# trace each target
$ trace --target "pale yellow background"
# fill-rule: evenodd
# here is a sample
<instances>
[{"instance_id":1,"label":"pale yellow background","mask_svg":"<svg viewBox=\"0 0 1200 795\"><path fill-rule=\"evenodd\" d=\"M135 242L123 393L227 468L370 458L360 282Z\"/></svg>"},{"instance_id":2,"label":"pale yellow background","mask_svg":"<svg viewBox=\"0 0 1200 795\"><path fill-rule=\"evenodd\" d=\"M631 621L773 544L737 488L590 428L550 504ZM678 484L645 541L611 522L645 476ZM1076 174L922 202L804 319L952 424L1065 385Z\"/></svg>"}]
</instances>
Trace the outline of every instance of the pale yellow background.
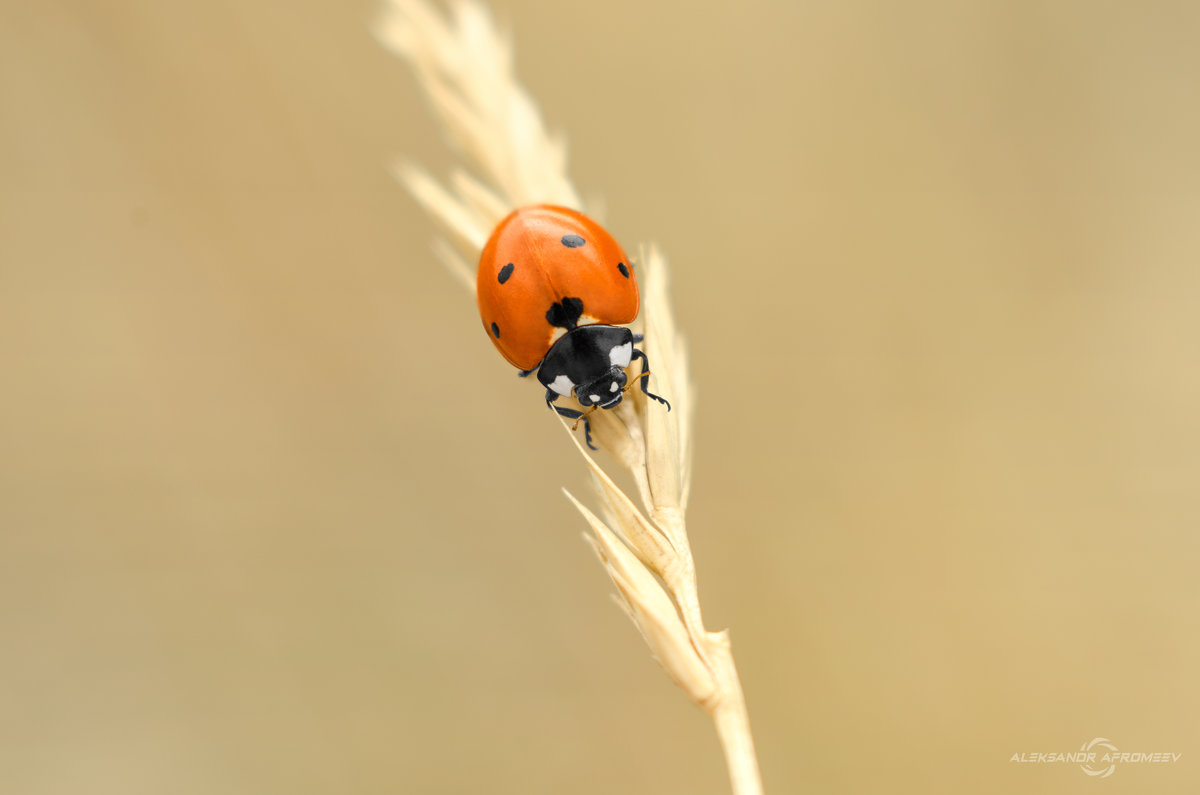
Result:
<instances>
[{"instance_id":1,"label":"pale yellow background","mask_svg":"<svg viewBox=\"0 0 1200 795\"><path fill-rule=\"evenodd\" d=\"M526 2L499 5L517 40L519 72L572 143L572 174L628 247L654 239L672 259L677 313L690 339L699 397L692 531L709 622L732 627L769 793L1180 793L1200 791L1200 366L1200 7L1193 3L1009 2ZM1 1L0 8L0 791L6 795L303 795L307 793L726 793L712 728L659 671L620 612L559 488L587 489L581 464L531 386L518 381L481 332L473 303L430 256L435 227L384 170L401 153L442 172L451 163L407 69L368 38L372 2ZM1071 750L1100 735L1124 750L1182 752L1175 766L1123 767L1100 783L1071 765L1017 766L1012 753Z\"/></svg>"}]
</instances>

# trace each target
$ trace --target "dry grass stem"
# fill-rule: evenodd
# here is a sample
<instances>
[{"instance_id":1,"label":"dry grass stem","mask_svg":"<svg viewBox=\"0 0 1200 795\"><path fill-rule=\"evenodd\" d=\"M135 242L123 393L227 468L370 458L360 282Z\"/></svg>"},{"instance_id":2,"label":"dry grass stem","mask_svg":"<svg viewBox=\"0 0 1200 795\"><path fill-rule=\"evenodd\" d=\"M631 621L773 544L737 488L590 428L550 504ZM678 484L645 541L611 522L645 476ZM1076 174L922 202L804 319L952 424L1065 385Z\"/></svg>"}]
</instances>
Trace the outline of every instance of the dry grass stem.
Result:
<instances>
[{"instance_id":1,"label":"dry grass stem","mask_svg":"<svg viewBox=\"0 0 1200 795\"><path fill-rule=\"evenodd\" d=\"M588 539L617 589L618 600L665 671L714 721L727 761L735 795L761 794L761 784L745 704L726 632L708 632L703 625L684 515L690 487L692 388L684 343L676 327L667 298L666 260L654 247L641 249L637 258L642 294L641 325L658 390L672 401L673 411L652 405L636 390L615 410L593 414L593 437L634 478L640 505L623 492L568 428L568 434L589 468L601 501L599 516L568 494L591 528ZM514 77L511 42L499 35L485 8L472 2L454 2L449 20L423 0L389 0L375 31L381 43L410 62L434 111L465 164L444 185L413 164L396 164L395 174L443 227L445 237L436 244L435 253L458 279L474 290L474 265L490 231L512 208L535 203L552 203L585 209L567 175L564 141L548 133L535 103Z\"/></svg>"}]
</instances>

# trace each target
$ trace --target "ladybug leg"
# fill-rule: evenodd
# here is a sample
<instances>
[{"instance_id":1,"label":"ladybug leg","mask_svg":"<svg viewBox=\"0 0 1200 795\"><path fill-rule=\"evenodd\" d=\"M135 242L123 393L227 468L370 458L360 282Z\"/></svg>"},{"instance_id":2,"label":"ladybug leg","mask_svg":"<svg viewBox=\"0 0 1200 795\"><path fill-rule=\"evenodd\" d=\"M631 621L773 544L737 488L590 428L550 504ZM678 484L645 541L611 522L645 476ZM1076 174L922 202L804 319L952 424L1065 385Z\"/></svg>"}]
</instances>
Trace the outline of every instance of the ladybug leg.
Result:
<instances>
[{"instance_id":1,"label":"ladybug leg","mask_svg":"<svg viewBox=\"0 0 1200 795\"><path fill-rule=\"evenodd\" d=\"M641 350L634 348L632 355L631 362L640 359L642 360L642 369L640 375L636 376L640 383L641 388L644 394L648 397L666 405L668 412L671 408L670 403L665 399L658 395L651 393L648 389L649 365L648 358Z\"/></svg>"},{"instance_id":2,"label":"ladybug leg","mask_svg":"<svg viewBox=\"0 0 1200 795\"><path fill-rule=\"evenodd\" d=\"M585 430L585 440L588 447L592 450L598 450L598 448L593 445L590 430L590 423L586 416L582 418Z\"/></svg>"},{"instance_id":3,"label":"ladybug leg","mask_svg":"<svg viewBox=\"0 0 1200 795\"><path fill-rule=\"evenodd\" d=\"M518 377L525 378L536 372L540 368L540 363L539 365L527 370L518 370Z\"/></svg>"},{"instance_id":4,"label":"ladybug leg","mask_svg":"<svg viewBox=\"0 0 1200 795\"><path fill-rule=\"evenodd\" d=\"M644 339L644 334L633 334L633 340L634 344L640 344Z\"/></svg>"},{"instance_id":5,"label":"ladybug leg","mask_svg":"<svg viewBox=\"0 0 1200 795\"><path fill-rule=\"evenodd\" d=\"M578 420L582 419L585 430L585 439L589 448L593 450L599 450L592 443L590 431L590 423L587 417L583 412L573 409L558 406L553 402L560 396L552 390L547 389L546 396L546 404L560 415L568 419Z\"/></svg>"}]
</instances>

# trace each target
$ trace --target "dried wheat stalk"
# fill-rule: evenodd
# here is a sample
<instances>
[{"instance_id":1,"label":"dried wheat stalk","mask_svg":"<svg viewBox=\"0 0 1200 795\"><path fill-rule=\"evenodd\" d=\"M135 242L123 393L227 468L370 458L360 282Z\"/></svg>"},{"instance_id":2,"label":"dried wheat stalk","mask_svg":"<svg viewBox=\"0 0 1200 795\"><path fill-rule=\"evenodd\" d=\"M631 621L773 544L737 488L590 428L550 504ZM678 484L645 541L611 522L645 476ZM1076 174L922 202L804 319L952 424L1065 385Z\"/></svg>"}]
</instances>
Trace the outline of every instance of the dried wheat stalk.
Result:
<instances>
[{"instance_id":1,"label":"dried wheat stalk","mask_svg":"<svg viewBox=\"0 0 1200 795\"><path fill-rule=\"evenodd\" d=\"M587 537L618 590L619 601L668 675L713 719L724 750L735 795L757 795L762 789L743 695L726 631L710 632L703 628L692 556L685 527L685 511L690 483L692 390L683 340L677 332L666 296L667 267L661 254L653 246L640 251L643 343L661 390L673 402L673 413L651 404L636 390L615 410L592 413L594 440L633 475L642 507L624 493L573 434L569 434L590 470L601 500L603 520L568 493L593 530ZM412 164L397 164L396 175L446 230L434 250L457 278L474 290L474 263L491 230L513 208L537 202L583 207L567 175L564 141L549 134L534 102L514 77L511 43L500 36L484 7L467 0L455 2L448 20L423 0L389 0L374 32L386 47L409 61L453 145L479 178L464 169L455 170L446 187Z\"/></svg>"}]
</instances>

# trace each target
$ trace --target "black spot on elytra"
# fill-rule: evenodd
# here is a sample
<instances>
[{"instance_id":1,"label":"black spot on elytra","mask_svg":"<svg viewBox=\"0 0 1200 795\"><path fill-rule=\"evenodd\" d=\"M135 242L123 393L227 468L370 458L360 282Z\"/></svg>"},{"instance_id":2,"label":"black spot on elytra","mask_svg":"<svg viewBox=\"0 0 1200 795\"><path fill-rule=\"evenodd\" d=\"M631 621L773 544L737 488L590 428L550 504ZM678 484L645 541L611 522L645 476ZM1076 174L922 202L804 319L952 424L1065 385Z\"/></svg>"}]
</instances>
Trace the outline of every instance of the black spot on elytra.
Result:
<instances>
[{"instance_id":1,"label":"black spot on elytra","mask_svg":"<svg viewBox=\"0 0 1200 795\"><path fill-rule=\"evenodd\" d=\"M562 244L567 247L572 248L580 247L585 245L585 241L582 237L575 235L564 235L561 239Z\"/></svg>"},{"instance_id":2,"label":"black spot on elytra","mask_svg":"<svg viewBox=\"0 0 1200 795\"><path fill-rule=\"evenodd\" d=\"M619 262L617 266L619 271L625 278L629 278L630 276L629 270L623 262Z\"/></svg>"},{"instance_id":3,"label":"black spot on elytra","mask_svg":"<svg viewBox=\"0 0 1200 795\"><path fill-rule=\"evenodd\" d=\"M498 280L500 284L504 284L511 276L514 270L514 266L513 263L507 263L500 271L498 275Z\"/></svg>"},{"instance_id":4,"label":"black spot on elytra","mask_svg":"<svg viewBox=\"0 0 1200 795\"><path fill-rule=\"evenodd\" d=\"M498 326L494 321L491 325L491 330L495 338L499 339L500 335L500 331Z\"/></svg>"},{"instance_id":5,"label":"black spot on elytra","mask_svg":"<svg viewBox=\"0 0 1200 795\"><path fill-rule=\"evenodd\" d=\"M559 302L552 304L546 313L545 318L552 326L569 329L574 329L583 311L583 303L581 299L572 297L565 297Z\"/></svg>"}]
</instances>

